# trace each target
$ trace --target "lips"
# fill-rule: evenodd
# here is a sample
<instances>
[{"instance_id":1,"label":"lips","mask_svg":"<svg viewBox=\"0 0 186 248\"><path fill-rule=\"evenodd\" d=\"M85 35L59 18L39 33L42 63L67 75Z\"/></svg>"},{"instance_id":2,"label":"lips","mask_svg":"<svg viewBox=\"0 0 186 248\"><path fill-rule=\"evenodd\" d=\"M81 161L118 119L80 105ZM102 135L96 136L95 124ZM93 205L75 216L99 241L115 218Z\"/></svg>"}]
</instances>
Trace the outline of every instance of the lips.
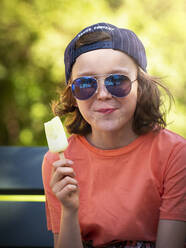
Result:
<instances>
[{"instance_id":1,"label":"lips","mask_svg":"<svg viewBox=\"0 0 186 248\"><path fill-rule=\"evenodd\" d=\"M98 109L97 112L105 114L108 114L113 112L117 109L115 108L101 108L103 109Z\"/></svg>"}]
</instances>

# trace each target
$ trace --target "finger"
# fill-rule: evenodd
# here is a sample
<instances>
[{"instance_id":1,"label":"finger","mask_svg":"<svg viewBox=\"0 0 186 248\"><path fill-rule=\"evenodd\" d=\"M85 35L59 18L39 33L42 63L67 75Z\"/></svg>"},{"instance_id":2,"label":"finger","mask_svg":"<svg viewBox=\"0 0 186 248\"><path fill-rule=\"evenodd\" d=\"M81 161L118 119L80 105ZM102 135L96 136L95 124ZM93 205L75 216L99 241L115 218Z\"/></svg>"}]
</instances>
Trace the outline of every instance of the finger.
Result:
<instances>
[{"instance_id":1,"label":"finger","mask_svg":"<svg viewBox=\"0 0 186 248\"><path fill-rule=\"evenodd\" d=\"M66 176L68 176L75 177L75 173L73 169L74 168L68 167L58 167L54 172L51 178L50 185L51 187L59 181L61 180Z\"/></svg>"},{"instance_id":2,"label":"finger","mask_svg":"<svg viewBox=\"0 0 186 248\"><path fill-rule=\"evenodd\" d=\"M71 160L67 159L63 158L65 159L62 159L58 160L53 163L52 174L50 175L53 175L55 171L58 167L69 167L75 163Z\"/></svg>"},{"instance_id":3,"label":"finger","mask_svg":"<svg viewBox=\"0 0 186 248\"><path fill-rule=\"evenodd\" d=\"M62 191L60 191L57 193L56 194L57 198L62 199L64 199L70 196L71 196L72 193L77 191L78 189L79 188L75 185L69 184L65 186Z\"/></svg>"},{"instance_id":4,"label":"finger","mask_svg":"<svg viewBox=\"0 0 186 248\"><path fill-rule=\"evenodd\" d=\"M71 160L67 159L62 159L58 160L53 163L53 167L56 168L60 167L59 166L63 167L68 166L68 167L74 164L75 163Z\"/></svg>"},{"instance_id":5,"label":"finger","mask_svg":"<svg viewBox=\"0 0 186 248\"><path fill-rule=\"evenodd\" d=\"M61 189L62 191L64 187L70 184L71 185L79 186L78 185L78 184L77 180L71 177L67 176L64 178L64 179L58 182L53 186L52 190L55 194L61 191Z\"/></svg>"},{"instance_id":6,"label":"finger","mask_svg":"<svg viewBox=\"0 0 186 248\"><path fill-rule=\"evenodd\" d=\"M57 183L57 182L61 180L66 176L68 176L75 177L75 173L73 169L74 168L68 167L58 167L54 172L51 178L50 183L50 187L54 187L52 186Z\"/></svg>"}]
</instances>

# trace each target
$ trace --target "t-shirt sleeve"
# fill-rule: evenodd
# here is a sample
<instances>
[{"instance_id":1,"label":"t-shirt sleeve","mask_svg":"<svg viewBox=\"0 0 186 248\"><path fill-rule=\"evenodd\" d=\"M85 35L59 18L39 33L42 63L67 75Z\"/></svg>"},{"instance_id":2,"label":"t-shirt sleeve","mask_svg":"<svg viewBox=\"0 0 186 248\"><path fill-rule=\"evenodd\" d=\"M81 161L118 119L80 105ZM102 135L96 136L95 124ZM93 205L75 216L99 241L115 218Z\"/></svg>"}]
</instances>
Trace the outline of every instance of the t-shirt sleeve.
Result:
<instances>
[{"instance_id":1,"label":"t-shirt sleeve","mask_svg":"<svg viewBox=\"0 0 186 248\"><path fill-rule=\"evenodd\" d=\"M51 159L47 159L48 155L47 156L48 152L44 157L42 165L42 175L44 188L46 200L45 205L46 210L47 226L48 230L50 230L54 233L59 233L60 229L61 208L61 204L57 198L56 198L51 189L49 183L50 185L50 180L52 172L52 164Z\"/></svg>"},{"instance_id":2,"label":"t-shirt sleeve","mask_svg":"<svg viewBox=\"0 0 186 248\"><path fill-rule=\"evenodd\" d=\"M160 209L160 219L178 220L185 221L186 221L186 145L181 147L177 146L172 152L170 156L168 161L168 165L164 172L163 192L162 199L162 203Z\"/></svg>"}]
</instances>

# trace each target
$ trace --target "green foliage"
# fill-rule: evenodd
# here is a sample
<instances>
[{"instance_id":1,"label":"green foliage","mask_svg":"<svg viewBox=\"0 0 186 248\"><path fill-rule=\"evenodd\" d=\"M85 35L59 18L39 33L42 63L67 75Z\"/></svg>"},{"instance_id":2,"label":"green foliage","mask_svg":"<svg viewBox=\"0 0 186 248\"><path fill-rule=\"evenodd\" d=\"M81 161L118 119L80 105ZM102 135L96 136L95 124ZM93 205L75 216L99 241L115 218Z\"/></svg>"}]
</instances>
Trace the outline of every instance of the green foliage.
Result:
<instances>
[{"instance_id":1,"label":"green foliage","mask_svg":"<svg viewBox=\"0 0 186 248\"><path fill-rule=\"evenodd\" d=\"M74 0L70 1L64 0L0 0L1 13L0 18L0 83L1 105L0 112L1 116L0 127L0 145L46 145L46 141L43 126L43 122L49 120L53 116L50 106L51 101L57 97L56 88L64 86L64 72L63 55L65 47L78 31L90 24L103 21L112 23L121 27L129 28L135 31L139 36L143 42L146 48L148 60L148 70L150 74L165 78L166 83L175 97L176 103L172 110L168 116L168 128L186 137L186 118L184 115L184 107L186 103L185 93L186 83L186 48L185 44L186 36L185 30L186 22L185 14L186 10L185 0L167 1L154 0L150 1L110 0Z\"/></svg>"}]
</instances>

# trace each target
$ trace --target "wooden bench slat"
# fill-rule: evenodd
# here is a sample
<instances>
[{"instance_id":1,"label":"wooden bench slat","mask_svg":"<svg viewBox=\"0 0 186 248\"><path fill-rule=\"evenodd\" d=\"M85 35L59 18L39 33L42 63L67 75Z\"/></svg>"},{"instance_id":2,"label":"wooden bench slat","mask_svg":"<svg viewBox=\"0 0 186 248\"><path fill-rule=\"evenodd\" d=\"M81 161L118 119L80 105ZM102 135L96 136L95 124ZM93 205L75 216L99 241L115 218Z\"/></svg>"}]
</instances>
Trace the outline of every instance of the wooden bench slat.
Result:
<instances>
[{"instance_id":1,"label":"wooden bench slat","mask_svg":"<svg viewBox=\"0 0 186 248\"><path fill-rule=\"evenodd\" d=\"M10 201L0 201L0 247L16 247L23 248L27 247L32 248L49 247L53 247L53 234L47 230L45 208L45 203L36 201L34 202L18 201L12 200ZM0 194L3 195L13 194L24 195L33 195L35 196L44 194L41 169L42 169L42 162L44 154L48 151L48 147L20 147L0 146Z\"/></svg>"},{"instance_id":2,"label":"wooden bench slat","mask_svg":"<svg viewBox=\"0 0 186 248\"><path fill-rule=\"evenodd\" d=\"M1 145L0 150L0 194L8 194L20 194L21 190L23 190L25 194L32 194L31 190L32 191L38 194L43 194L43 188L41 170L42 161L44 155L48 149L47 147L2 147Z\"/></svg>"},{"instance_id":3,"label":"wooden bench slat","mask_svg":"<svg viewBox=\"0 0 186 248\"><path fill-rule=\"evenodd\" d=\"M0 247L53 247L53 242L52 233L47 231L46 224L45 210L45 206L43 202L0 202Z\"/></svg>"},{"instance_id":4,"label":"wooden bench slat","mask_svg":"<svg viewBox=\"0 0 186 248\"><path fill-rule=\"evenodd\" d=\"M40 189L0 189L0 195L44 195L44 190Z\"/></svg>"}]
</instances>

